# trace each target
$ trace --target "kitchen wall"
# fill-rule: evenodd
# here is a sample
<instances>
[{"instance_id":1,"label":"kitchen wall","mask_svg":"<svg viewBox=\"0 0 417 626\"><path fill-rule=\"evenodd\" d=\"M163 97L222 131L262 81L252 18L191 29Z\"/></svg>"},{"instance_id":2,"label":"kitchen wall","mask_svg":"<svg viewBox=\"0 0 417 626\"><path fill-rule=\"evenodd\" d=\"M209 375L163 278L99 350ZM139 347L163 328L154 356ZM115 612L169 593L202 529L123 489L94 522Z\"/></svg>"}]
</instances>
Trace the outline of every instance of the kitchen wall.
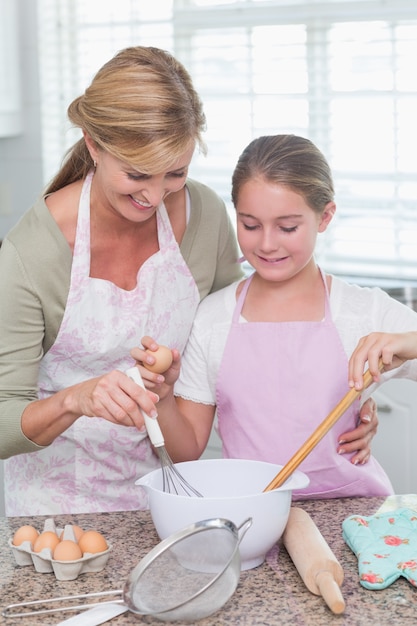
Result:
<instances>
[{"instance_id":1,"label":"kitchen wall","mask_svg":"<svg viewBox=\"0 0 417 626\"><path fill-rule=\"evenodd\" d=\"M6 234L19 218L33 203L41 191L43 183L41 153L40 100L38 80L37 47L38 38L37 15L37 0L10 0L17 9L17 23L12 26L15 32L11 33L8 44L0 47L0 54L5 57L0 62L11 66L19 74L21 98L21 131L18 135L6 137L0 136L0 240ZM13 44L17 42L18 58L12 58L4 48L9 46L14 54Z\"/></svg>"},{"instance_id":2,"label":"kitchen wall","mask_svg":"<svg viewBox=\"0 0 417 626\"><path fill-rule=\"evenodd\" d=\"M37 46L38 37L37 16L37 0L11 0L17 7L17 17L16 32L12 33L11 40L17 39L19 55L14 69L19 73L21 92L21 131L17 136L0 137L0 240L21 216L33 203L41 191L43 185L41 151L40 112L40 101L38 81ZM3 484L3 465L0 461L0 515L4 515ZM6 58L0 61L13 64L16 59L11 59L6 53ZM0 47L0 54L4 54L4 49Z\"/></svg>"}]
</instances>

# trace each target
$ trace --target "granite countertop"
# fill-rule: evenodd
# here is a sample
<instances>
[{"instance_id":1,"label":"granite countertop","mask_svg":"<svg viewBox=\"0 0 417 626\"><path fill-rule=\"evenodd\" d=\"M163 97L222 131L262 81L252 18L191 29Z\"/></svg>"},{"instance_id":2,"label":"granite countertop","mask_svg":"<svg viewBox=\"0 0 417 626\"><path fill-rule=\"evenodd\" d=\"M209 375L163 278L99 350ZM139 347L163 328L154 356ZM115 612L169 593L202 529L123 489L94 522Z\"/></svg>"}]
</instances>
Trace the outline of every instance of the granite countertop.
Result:
<instances>
[{"instance_id":1,"label":"granite countertop","mask_svg":"<svg viewBox=\"0 0 417 626\"><path fill-rule=\"evenodd\" d=\"M341 589L346 603L345 613L336 616L330 611L322 598L311 593L305 587L284 547L279 543L270 551L265 562L257 568L241 572L239 583L234 595L218 612L198 622L202 626L265 626L286 625L305 626L324 625L328 626L379 625L402 626L416 623L417 591L407 580L401 577L386 589L378 591L364 589L359 582L357 558L342 539L341 522L352 514L371 515L384 506L392 509L406 506L415 509L416 496L396 496L388 498L360 498L297 502L297 506L305 509L311 516L343 567L345 578ZM65 515L55 517L56 526L63 527L67 524L77 524L85 529L92 528L102 532L113 547L108 563L102 572L83 574L73 581L57 581L54 574L37 573L32 566L17 567L8 542L16 529L24 524L31 524L42 530L45 518L0 518L0 611L12 603L98 591L122 589L131 569L159 542L149 512L129 512ZM71 612L21 618L0 618L0 624L10 626L30 626L55 624L75 613ZM144 624L155 626L164 623L151 617L138 616L128 612L111 619L112 626Z\"/></svg>"}]
</instances>

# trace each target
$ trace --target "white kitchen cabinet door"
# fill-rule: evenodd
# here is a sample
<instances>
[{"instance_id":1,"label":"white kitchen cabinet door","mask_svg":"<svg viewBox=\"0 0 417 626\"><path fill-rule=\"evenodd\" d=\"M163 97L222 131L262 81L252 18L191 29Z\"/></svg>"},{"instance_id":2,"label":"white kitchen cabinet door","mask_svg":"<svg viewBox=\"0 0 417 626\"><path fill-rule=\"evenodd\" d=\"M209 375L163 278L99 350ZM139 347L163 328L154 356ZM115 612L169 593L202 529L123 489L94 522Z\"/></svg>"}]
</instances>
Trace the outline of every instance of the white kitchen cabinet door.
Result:
<instances>
[{"instance_id":1,"label":"white kitchen cabinet door","mask_svg":"<svg viewBox=\"0 0 417 626\"><path fill-rule=\"evenodd\" d=\"M214 428L213 428L206 448L204 452L200 458L222 458L222 450L221 441Z\"/></svg>"},{"instance_id":2,"label":"white kitchen cabinet door","mask_svg":"<svg viewBox=\"0 0 417 626\"><path fill-rule=\"evenodd\" d=\"M372 394L378 406L378 413L379 423L378 432L371 444L373 454L383 467L391 479L395 492L399 494L417 493L417 383L407 380L390 380Z\"/></svg>"},{"instance_id":3,"label":"white kitchen cabinet door","mask_svg":"<svg viewBox=\"0 0 417 626\"><path fill-rule=\"evenodd\" d=\"M18 15L19 9L17 0L2 0L1 4L0 21L0 138L18 135L22 132L22 121L21 116L22 112L19 57L18 38Z\"/></svg>"}]
</instances>

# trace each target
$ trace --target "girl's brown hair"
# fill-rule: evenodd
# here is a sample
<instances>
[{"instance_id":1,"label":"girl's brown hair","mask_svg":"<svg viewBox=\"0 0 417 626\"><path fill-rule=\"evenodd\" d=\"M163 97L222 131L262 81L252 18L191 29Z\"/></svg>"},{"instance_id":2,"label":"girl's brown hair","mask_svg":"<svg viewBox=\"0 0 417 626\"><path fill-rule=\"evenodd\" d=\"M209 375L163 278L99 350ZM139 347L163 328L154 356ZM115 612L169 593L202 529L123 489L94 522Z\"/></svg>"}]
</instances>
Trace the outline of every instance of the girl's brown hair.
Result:
<instances>
[{"instance_id":1,"label":"girl's brown hair","mask_svg":"<svg viewBox=\"0 0 417 626\"><path fill-rule=\"evenodd\" d=\"M320 214L329 202L334 200L334 187L330 168L324 156L316 146L308 139L294 135L273 135L259 137L251 142L245 149L239 158L232 177L232 199L236 208L238 202L240 190L245 183L255 178L261 178L269 182L285 186L302 196L310 208Z\"/></svg>"}]
</instances>

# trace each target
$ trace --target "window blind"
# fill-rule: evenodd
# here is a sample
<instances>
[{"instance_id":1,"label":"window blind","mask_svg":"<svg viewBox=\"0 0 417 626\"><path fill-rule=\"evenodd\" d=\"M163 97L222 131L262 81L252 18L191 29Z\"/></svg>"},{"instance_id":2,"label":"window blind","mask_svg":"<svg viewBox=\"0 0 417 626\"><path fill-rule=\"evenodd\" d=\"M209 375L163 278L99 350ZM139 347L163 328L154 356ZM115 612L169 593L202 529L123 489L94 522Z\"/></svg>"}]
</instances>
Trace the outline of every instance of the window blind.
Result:
<instances>
[{"instance_id":1,"label":"window blind","mask_svg":"<svg viewBox=\"0 0 417 626\"><path fill-rule=\"evenodd\" d=\"M157 2L126 0L39 0L39 10L44 152L46 180L56 171L63 154L77 137L66 121L66 106L86 87L96 70L118 50L129 45L157 45L173 52L187 67L203 100L207 118L208 157L196 154L189 174L213 187L225 200L232 212L230 197L231 172L240 153L251 139L262 134L296 133L314 140L330 162L335 179L337 214L329 229L319 240L317 258L325 270L372 284L380 280L415 281L417 277L417 180L415 149L417 142L417 75L414 66L417 55L417 6L414 0L310 1L284 0L161 0Z\"/></svg>"}]
</instances>

